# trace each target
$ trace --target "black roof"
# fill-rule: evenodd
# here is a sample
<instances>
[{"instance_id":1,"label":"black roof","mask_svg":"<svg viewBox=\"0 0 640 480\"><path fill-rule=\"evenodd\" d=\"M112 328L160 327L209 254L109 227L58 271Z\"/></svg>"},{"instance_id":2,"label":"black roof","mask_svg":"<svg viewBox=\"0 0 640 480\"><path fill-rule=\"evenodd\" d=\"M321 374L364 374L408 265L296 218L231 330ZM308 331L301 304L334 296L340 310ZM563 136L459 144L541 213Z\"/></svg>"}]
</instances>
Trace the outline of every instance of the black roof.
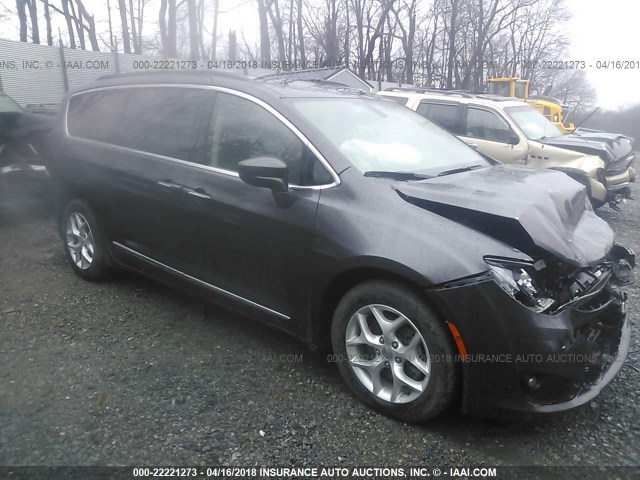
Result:
<instances>
[{"instance_id":1,"label":"black roof","mask_svg":"<svg viewBox=\"0 0 640 480\"><path fill-rule=\"evenodd\" d=\"M301 80L289 78L283 79L267 76L260 77L255 79L239 73L215 70L165 70L161 71L144 71L105 75L99 78L97 82L85 85L76 89L72 93L87 90L103 86L115 86L137 84L179 84L212 85L231 88L251 94L267 93L281 98L296 97L325 97L346 96L361 97L370 95L359 90L336 82L316 80Z\"/></svg>"},{"instance_id":2,"label":"black roof","mask_svg":"<svg viewBox=\"0 0 640 480\"><path fill-rule=\"evenodd\" d=\"M196 84L201 83L205 84L217 77L224 78L232 78L238 80L247 80L250 78L238 73L220 70L145 70L140 71L110 74L99 77L97 81L102 81L119 82L125 84L136 82L148 83L165 82L173 83L177 81Z\"/></svg>"},{"instance_id":3,"label":"black roof","mask_svg":"<svg viewBox=\"0 0 640 480\"><path fill-rule=\"evenodd\" d=\"M335 75L347 67L339 67L337 68L323 68L289 71L263 75L258 78L265 79L280 79L278 78L294 80L328 80Z\"/></svg>"}]
</instances>

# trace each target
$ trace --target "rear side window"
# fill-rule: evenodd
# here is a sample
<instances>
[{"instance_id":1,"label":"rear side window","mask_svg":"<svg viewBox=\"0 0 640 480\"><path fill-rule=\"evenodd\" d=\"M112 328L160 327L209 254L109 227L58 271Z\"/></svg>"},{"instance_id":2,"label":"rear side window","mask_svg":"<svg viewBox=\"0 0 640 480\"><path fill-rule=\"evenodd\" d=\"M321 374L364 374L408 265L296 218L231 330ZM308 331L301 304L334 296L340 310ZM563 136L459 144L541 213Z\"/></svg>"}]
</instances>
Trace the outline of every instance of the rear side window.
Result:
<instances>
[{"instance_id":1,"label":"rear side window","mask_svg":"<svg viewBox=\"0 0 640 480\"><path fill-rule=\"evenodd\" d=\"M210 116L214 96L210 91L193 88L161 87L144 87L103 90L74 96L70 101L68 117L68 128L70 135L187 161L199 161L198 141L201 127L200 122L203 112Z\"/></svg>"},{"instance_id":2,"label":"rear side window","mask_svg":"<svg viewBox=\"0 0 640 480\"><path fill-rule=\"evenodd\" d=\"M460 134L461 131L458 120L459 116L459 105L455 104L431 103L425 102L421 102L416 110L419 114L454 134Z\"/></svg>"},{"instance_id":3,"label":"rear side window","mask_svg":"<svg viewBox=\"0 0 640 480\"><path fill-rule=\"evenodd\" d=\"M512 132L508 124L500 118L494 113L488 111L469 107L467 114L466 131L465 136L479 139L504 143L509 143Z\"/></svg>"},{"instance_id":4,"label":"rear side window","mask_svg":"<svg viewBox=\"0 0 640 480\"><path fill-rule=\"evenodd\" d=\"M127 98L127 91L114 89L78 94L70 98L67 117L67 127L70 135L91 140L110 143L113 136L117 129L118 122L122 121Z\"/></svg>"},{"instance_id":5,"label":"rear side window","mask_svg":"<svg viewBox=\"0 0 640 480\"><path fill-rule=\"evenodd\" d=\"M214 95L208 90L193 88L158 87L132 89L131 94L122 123L122 127L114 138L116 144L126 147L182 160L200 162L198 143L202 114L210 113L213 103Z\"/></svg>"},{"instance_id":6,"label":"rear side window","mask_svg":"<svg viewBox=\"0 0 640 480\"><path fill-rule=\"evenodd\" d=\"M209 134L210 156L209 166L236 172L241 161L256 157L265 156L274 157L283 161L288 167L290 184L303 185L306 175L305 148L302 142L286 125L260 105L238 96L220 92L216 97L214 113Z\"/></svg>"}]
</instances>

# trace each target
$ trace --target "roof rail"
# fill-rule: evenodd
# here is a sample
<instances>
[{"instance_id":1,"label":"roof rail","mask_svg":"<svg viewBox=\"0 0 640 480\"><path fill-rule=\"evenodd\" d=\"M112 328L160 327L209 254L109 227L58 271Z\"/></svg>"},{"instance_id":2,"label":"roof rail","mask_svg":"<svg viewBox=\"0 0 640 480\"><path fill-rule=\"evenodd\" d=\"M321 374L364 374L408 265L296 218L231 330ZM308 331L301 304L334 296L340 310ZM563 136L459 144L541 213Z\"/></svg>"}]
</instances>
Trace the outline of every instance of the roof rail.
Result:
<instances>
[{"instance_id":1,"label":"roof rail","mask_svg":"<svg viewBox=\"0 0 640 480\"><path fill-rule=\"evenodd\" d=\"M172 74L194 76L219 76L228 78L249 80L250 78L241 74L224 70L210 69L212 70L189 70L167 69L161 70L143 70L131 72L112 73L98 77L98 81L117 79L135 78L139 77L159 75L160 76L163 74L167 75Z\"/></svg>"},{"instance_id":2,"label":"roof rail","mask_svg":"<svg viewBox=\"0 0 640 480\"><path fill-rule=\"evenodd\" d=\"M295 86L298 84L306 85L313 88L328 89L344 93L351 93L355 95L370 95L369 93L362 90L342 83L329 80L315 79L275 78L270 78L267 76L256 77L255 80L261 82L275 84L282 86Z\"/></svg>"},{"instance_id":3,"label":"roof rail","mask_svg":"<svg viewBox=\"0 0 640 480\"><path fill-rule=\"evenodd\" d=\"M402 92L425 93L433 93L447 95L451 95L460 96L466 98L472 98L475 96L473 92L469 92L462 90L436 89L438 88L411 87L393 87L383 90L386 91L398 91Z\"/></svg>"},{"instance_id":4,"label":"roof rail","mask_svg":"<svg viewBox=\"0 0 640 480\"><path fill-rule=\"evenodd\" d=\"M411 87L392 87L384 90L385 91L409 92L418 93L430 93L443 95L458 96L464 98L476 98L500 102L505 101L523 101L516 97L506 97L488 93L456 89L441 89L433 88Z\"/></svg>"},{"instance_id":5,"label":"roof rail","mask_svg":"<svg viewBox=\"0 0 640 480\"><path fill-rule=\"evenodd\" d=\"M476 96L479 98L500 102L507 101L522 101L522 99L517 97L512 97L496 95L494 94L483 93Z\"/></svg>"},{"instance_id":6,"label":"roof rail","mask_svg":"<svg viewBox=\"0 0 640 480\"><path fill-rule=\"evenodd\" d=\"M345 87L349 88L349 86L342 83L329 80L319 79L311 79L289 78L283 75L277 74L267 74L253 78L257 81L266 82L271 82L284 84L288 84L298 82L310 82L317 85L330 86L337 87Z\"/></svg>"}]
</instances>

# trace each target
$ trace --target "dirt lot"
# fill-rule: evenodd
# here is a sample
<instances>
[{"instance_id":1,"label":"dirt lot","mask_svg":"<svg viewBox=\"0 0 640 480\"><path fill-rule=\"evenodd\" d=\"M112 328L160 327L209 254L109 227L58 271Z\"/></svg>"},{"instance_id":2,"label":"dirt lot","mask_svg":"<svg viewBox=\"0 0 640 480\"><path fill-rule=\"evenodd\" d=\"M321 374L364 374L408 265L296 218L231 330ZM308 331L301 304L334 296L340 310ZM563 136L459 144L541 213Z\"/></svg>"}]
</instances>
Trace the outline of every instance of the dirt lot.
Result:
<instances>
[{"instance_id":1,"label":"dirt lot","mask_svg":"<svg viewBox=\"0 0 640 480\"><path fill-rule=\"evenodd\" d=\"M400 464L461 465L468 464L555 465L640 465L640 343L638 333L640 297L637 286L628 289L633 332L632 356L613 383L594 401L575 412L531 422L481 420L454 414L422 426L411 426L384 417L361 406L347 391L335 370L288 337L244 318L128 274L108 283L90 284L75 277L66 261L52 221L37 206L12 203L0 209L0 465L235 464L395 465ZM621 242L640 252L640 195L636 187L637 201L625 205L620 213L604 208L602 214L613 226Z\"/></svg>"}]
</instances>

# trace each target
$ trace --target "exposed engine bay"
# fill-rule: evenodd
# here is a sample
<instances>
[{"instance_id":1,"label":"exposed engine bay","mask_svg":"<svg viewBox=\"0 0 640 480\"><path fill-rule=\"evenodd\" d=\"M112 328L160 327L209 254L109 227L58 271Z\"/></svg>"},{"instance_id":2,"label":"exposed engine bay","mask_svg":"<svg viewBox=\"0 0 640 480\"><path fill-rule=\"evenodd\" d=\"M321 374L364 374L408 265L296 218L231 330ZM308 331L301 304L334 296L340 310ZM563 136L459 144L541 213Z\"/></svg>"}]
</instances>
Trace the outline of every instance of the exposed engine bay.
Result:
<instances>
[{"instance_id":1,"label":"exposed engine bay","mask_svg":"<svg viewBox=\"0 0 640 480\"><path fill-rule=\"evenodd\" d=\"M539 313L555 314L570 306L581 306L593 299L609 284L624 285L633 282L633 269L635 265L635 254L624 247L616 244L604 261L593 266L576 268L558 260L548 259L541 259L535 262L526 262L489 256L484 257L497 283L508 293L522 304Z\"/></svg>"}]
</instances>

